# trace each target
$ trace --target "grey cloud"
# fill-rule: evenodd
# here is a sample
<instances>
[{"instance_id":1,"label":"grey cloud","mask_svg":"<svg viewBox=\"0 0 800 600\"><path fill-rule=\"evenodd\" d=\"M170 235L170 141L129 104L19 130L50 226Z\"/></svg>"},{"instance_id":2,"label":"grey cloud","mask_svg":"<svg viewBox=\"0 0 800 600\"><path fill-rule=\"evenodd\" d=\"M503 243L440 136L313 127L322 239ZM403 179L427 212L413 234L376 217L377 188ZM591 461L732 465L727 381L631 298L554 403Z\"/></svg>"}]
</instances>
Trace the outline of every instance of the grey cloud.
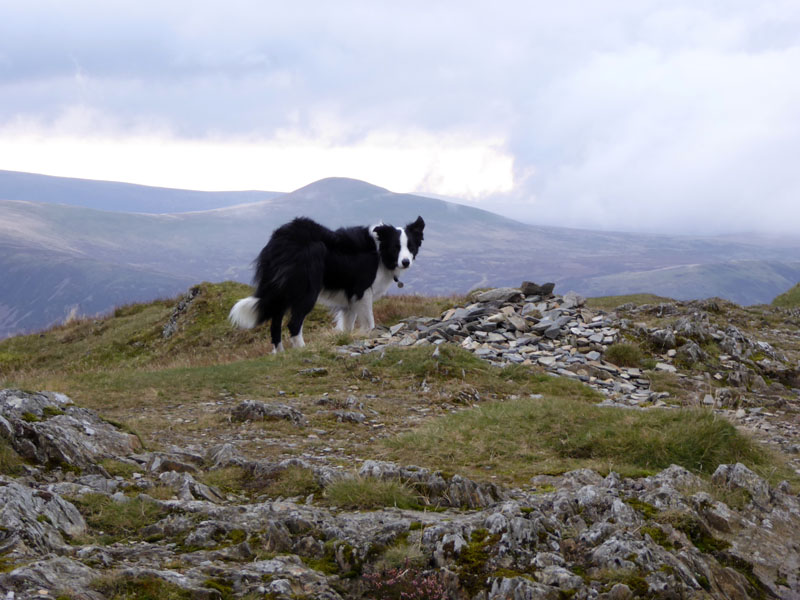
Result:
<instances>
[{"instance_id":1,"label":"grey cloud","mask_svg":"<svg viewBox=\"0 0 800 600\"><path fill-rule=\"evenodd\" d=\"M56 124L72 106L87 109L121 128L149 125L186 136L271 135L282 130L312 131L321 115L339 121L341 142L356 140L379 128L401 131L416 127L440 135L462 131L506 139L519 176L516 192L490 201L518 218L555 224L615 229L690 230L785 229L788 223L800 223L795 157L800 153L800 88L793 73L800 62L800 6L792 0L711 2L501 2L371 3L359 2L233 2L141 2L129 6L92 2L7 3L0 29L0 126L21 118Z\"/></svg>"}]
</instances>

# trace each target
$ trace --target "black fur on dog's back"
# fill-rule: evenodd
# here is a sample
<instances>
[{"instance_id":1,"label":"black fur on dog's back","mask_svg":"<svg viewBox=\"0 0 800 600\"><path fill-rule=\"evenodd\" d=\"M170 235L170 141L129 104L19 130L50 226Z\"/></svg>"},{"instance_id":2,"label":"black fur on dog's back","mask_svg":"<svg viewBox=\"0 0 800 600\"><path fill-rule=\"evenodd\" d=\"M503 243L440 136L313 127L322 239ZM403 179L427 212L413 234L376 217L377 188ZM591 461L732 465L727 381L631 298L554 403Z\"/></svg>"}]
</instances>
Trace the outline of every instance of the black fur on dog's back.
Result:
<instances>
[{"instance_id":1,"label":"black fur on dog's back","mask_svg":"<svg viewBox=\"0 0 800 600\"><path fill-rule=\"evenodd\" d=\"M334 231L302 216L278 228L257 258L254 282L256 289L255 296L259 298L259 324L271 319L280 326L282 315L291 307L293 316L302 311L304 316L312 309L322 288L343 290L348 297L354 296L361 297L374 280L379 261L379 256L375 241L371 236L367 227L341 228ZM291 335L296 335L290 319L289 327Z\"/></svg>"}]
</instances>

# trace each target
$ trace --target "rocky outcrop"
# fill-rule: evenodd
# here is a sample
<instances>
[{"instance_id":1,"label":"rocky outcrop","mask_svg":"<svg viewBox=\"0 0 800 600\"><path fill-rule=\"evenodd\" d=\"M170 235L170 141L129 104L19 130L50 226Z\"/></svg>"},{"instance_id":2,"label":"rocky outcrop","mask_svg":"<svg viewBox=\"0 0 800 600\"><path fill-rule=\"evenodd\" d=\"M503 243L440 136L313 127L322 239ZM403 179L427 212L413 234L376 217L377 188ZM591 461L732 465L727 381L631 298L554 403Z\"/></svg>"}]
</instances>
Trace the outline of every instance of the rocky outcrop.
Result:
<instances>
[{"instance_id":1,"label":"rocky outcrop","mask_svg":"<svg viewBox=\"0 0 800 600\"><path fill-rule=\"evenodd\" d=\"M293 407L283 404L272 405L260 402L250 401L244 401L233 409L231 416L232 420L237 421L285 420L301 427L307 424L306 420L302 413Z\"/></svg>"},{"instance_id":2,"label":"rocky outcrop","mask_svg":"<svg viewBox=\"0 0 800 600\"><path fill-rule=\"evenodd\" d=\"M22 554L45 554L49 552L65 553L69 550L67 540L85 534L87 527L85 521L76 507L55 493L25 485L12 480L0 479L0 505L2 509L0 516L0 526L2 530L0 548L4 553L15 552Z\"/></svg>"},{"instance_id":3,"label":"rocky outcrop","mask_svg":"<svg viewBox=\"0 0 800 600\"><path fill-rule=\"evenodd\" d=\"M681 467L672 467L655 476L637 480L585 471L535 478L530 488L511 491L509 496L477 511L449 509L437 512L385 509L372 512L345 512L289 500L221 504L185 499L158 501L168 515L140 532L147 540L66 547L58 538L70 528L74 535L86 529L74 508L51 492L49 497L59 508L43 509L36 497L46 485L33 484L26 500L32 510L55 516L51 530L23 528L25 541L5 550L5 563L21 560L21 565L0 576L1 587L24 596L34 588L84 598L100 598L91 585L103 573L122 579L154 578L207 598L222 586L231 597L271 594L278 598L304 597L325 598L374 597L355 574L371 572L371 561L385 548L401 541L416 545L424 559L413 568L422 573L450 573L457 598L549 597L608 598L637 596L795 598L799 587L800 554L793 534L800 529L800 500L783 490L772 487L741 465L725 465L714 475L720 486L747 489L754 500L738 511L703 491L703 482ZM364 465L363 474L397 477L410 470L376 463ZM17 493L22 486L5 481L5 487ZM22 527L6 519L5 530ZM279 554L273 558L258 558L264 554Z\"/></svg>"},{"instance_id":4,"label":"rocky outcrop","mask_svg":"<svg viewBox=\"0 0 800 600\"><path fill-rule=\"evenodd\" d=\"M100 419L92 412L76 406L64 395L55 393L28 394L15 390L0 390L0 436L6 439L18 454L31 461L45 465L62 465L85 471L105 473L98 463L101 459L133 453L140 447L139 440L133 435L121 431L116 427Z\"/></svg>"}]
</instances>

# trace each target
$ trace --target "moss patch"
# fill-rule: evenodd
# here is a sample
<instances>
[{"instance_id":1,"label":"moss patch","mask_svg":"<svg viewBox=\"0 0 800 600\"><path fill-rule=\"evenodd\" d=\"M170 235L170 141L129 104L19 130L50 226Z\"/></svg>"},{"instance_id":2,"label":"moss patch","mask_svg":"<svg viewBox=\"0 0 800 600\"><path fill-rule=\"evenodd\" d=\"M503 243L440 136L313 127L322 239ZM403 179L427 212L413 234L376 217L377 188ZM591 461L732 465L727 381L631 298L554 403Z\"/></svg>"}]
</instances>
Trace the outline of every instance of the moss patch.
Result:
<instances>
[{"instance_id":1,"label":"moss patch","mask_svg":"<svg viewBox=\"0 0 800 600\"><path fill-rule=\"evenodd\" d=\"M491 556L491 546L497 543L500 539L500 535L490 535L486 529L477 529L472 532L467 546L462 548L456 559L456 566L461 584L471 597L484 588L485 581L490 572L488 562Z\"/></svg>"}]
</instances>

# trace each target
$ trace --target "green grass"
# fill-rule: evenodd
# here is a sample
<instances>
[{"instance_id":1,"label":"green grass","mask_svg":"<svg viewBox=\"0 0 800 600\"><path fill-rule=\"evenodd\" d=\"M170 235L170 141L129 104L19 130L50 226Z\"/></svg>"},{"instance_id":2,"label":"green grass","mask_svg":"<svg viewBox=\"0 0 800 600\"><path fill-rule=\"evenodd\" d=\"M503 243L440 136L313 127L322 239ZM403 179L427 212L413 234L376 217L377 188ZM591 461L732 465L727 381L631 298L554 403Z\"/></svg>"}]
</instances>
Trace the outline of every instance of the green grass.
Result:
<instances>
[{"instance_id":1,"label":"green grass","mask_svg":"<svg viewBox=\"0 0 800 600\"><path fill-rule=\"evenodd\" d=\"M605 360L618 366L627 367L640 367L643 363L645 356L640 347L636 344L624 342L620 342L609 346L604 355Z\"/></svg>"},{"instance_id":2,"label":"green grass","mask_svg":"<svg viewBox=\"0 0 800 600\"><path fill-rule=\"evenodd\" d=\"M634 411L596 406L570 398L546 397L540 400L523 399L515 401L488 403L477 408L446 416L422 426L416 430L385 441L387 457L403 464L416 464L485 478L488 473L519 485L539 473L557 473L584 467L606 473L612 470L626 476L640 476L654 473L673 464L678 464L696 473L710 475L719 464L741 462L763 475L792 476L787 468L738 431L730 422L710 412L690 409L662 411Z\"/></svg>"},{"instance_id":3,"label":"green grass","mask_svg":"<svg viewBox=\"0 0 800 600\"><path fill-rule=\"evenodd\" d=\"M311 494L317 494L323 490L317 481L312 470L298 465L293 465L277 473L274 479L269 482L264 489L264 492L273 497L284 497L307 496Z\"/></svg>"},{"instance_id":4,"label":"green grass","mask_svg":"<svg viewBox=\"0 0 800 600\"><path fill-rule=\"evenodd\" d=\"M800 282L786 292L776 297L771 304L776 307L791 308L800 306Z\"/></svg>"},{"instance_id":5,"label":"green grass","mask_svg":"<svg viewBox=\"0 0 800 600\"><path fill-rule=\"evenodd\" d=\"M500 369L477 357L468 351L452 344L442 344L439 348L439 355L434 358L431 346L403 348L388 348L382 356L367 355L364 359L369 369L388 377L403 381L409 379L446 383L459 382L470 385L485 395L503 396L508 395L547 394L568 395L582 398L589 401L601 401L601 395L582 383L562 378L552 377L530 367L521 365L513 365Z\"/></svg>"},{"instance_id":6,"label":"green grass","mask_svg":"<svg viewBox=\"0 0 800 600\"><path fill-rule=\"evenodd\" d=\"M256 477L247 469L237 466L233 466L210 470L200 475L200 480L205 484L216 487L225 493L230 493L254 495L266 495L273 498L281 497L288 498L320 493L323 489L317 481L312 470L298 465L292 465L268 477Z\"/></svg>"},{"instance_id":7,"label":"green grass","mask_svg":"<svg viewBox=\"0 0 800 600\"><path fill-rule=\"evenodd\" d=\"M490 365L473 354L455 345L446 344L439 347L439 357L434 357L432 347L416 348L402 348L398 347L388 348L382 357L376 357L371 362L374 367L387 367L392 374L398 376L410 375L417 378L454 379L480 378L489 374L494 368Z\"/></svg>"},{"instance_id":8,"label":"green grass","mask_svg":"<svg viewBox=\"0 0 800 600\"><path fill-rule=\"evenodd\" d=\"M178 315L176 332L167 339L161 334L184 296L119 307L110 315L99 318L86 318L53 328L41 334L15 337L0 341L0 371L11 377L17 372L44 372L75 373L135 368L161 368L169 366L221 363L243 358L263 356L271 350L267 327L250 330L235 329L227 320L228 312L237 300L253 293L250 286L233 282L202 283L191 289L196 293ZM459 298L451 298L399 295L381 299L375 306L376 323L388 324L409 316L437 316ZM332 319L327 309L317 305L306 318L304 326L306 340L331 330Z\"/></svg>"},{"instance_id":9,"label":"green grass","mask_svg":"<svg viewBox=\"0 0 800 600\"><path fill-rule=\"evenodd\" d=\"M7 475L14 475L19 473L22 469L23 462L21 458L4 438L0 437L0 474Z\"/></svg>"},{"instance_id":10,"label":"green grass","mask_svg":"<svg viewBox=\"0 0 800 600\"><path fill-rule=\"evenodd\" d=\"M379 572L394 568L409 568L407 567L422 568L426 564L427 558L421 547L421 543L410 543L407 535L400 535L395 542L384 550L381 556L376 562L374 566L374 571Z\"/></svg>"},{"instance_id":11,"label":"green grass","mask_svg":"<svg viewBox=\"0 0 800 600\"><path fill-rule=\"evenodd\" d=\"M663 371L650 370L643 375L650 381L651 390L654 392L666 392L671 395L666 399L666 402L686 405L696 400L696 391L691 388L687 388L686 383L681 380L676 374Z\"/></svg>"},{"instance_id":12,"label":"green grass","mask_svg":"<svg viewBox=\"0 0 800 600\"><path fill-rule=\"evenodd\" d=\"M340 479L333 482L324 489L324 497L327 504L346 509L362 509L367 510L388 507L395 507L403 509L417 509L421 507L420 499L417 493L409 487L401 482L367 477L354 476Z\"/></svg>"},{"instance_id":13,"label":"green grass","mask_svg":"<svg viewBox=\"0 0 800 600\"><path fill-rule=\"evenodd\" d=\"M446 344L439 347L437 357L432 346L389 348L385 352L352 357L336 352L331 339L336 334L322 332L305 348L274 355L266 353L253 358L218 362L208 360L190 361L184 365L148 363L93 369L44 370L12 373L0 386L30 389L52 389L65 393L82 406L98 410L105 418L128 425L139 434L145 447L156 448L163 442L163 423L168 420L173 428L184 431L230 426L219 412L202 408L202 404L214 404L221 397L273 401L280 390L291 403L310 402L326 393L340 394L344 400L352 388L384 398L385 406L374 406L384 420L401 423L407 404L428 400L410 392L425 380L440 400L460 403L459 397L478 397L482 400L535 393L572 395L590 400L600 400L597 393L577 382L547 376L530 367L517 365L500 370L457 346ZM196 422L190 425L174 423L176 405L189 412ZM326 375L310 377L302 373L312 367L325 368ZM330 427L330 415L325 422L317 421L317 426ZM303 410L319 411L313 405L297 407ZM400 412L394 409L399 402Z\"/></svg>"},{"instance_id":14,"label":"green grass","mask_svg":"<svg viewBox=\"0 0 800 600\"><path fill-rule=\"evenodd\" d=\"M196 286L197 294L178 318L178 328L175 334L166 339L161 333L183 296L141 304L128 305L116 309L113 314L100 318L83 319L53 328L39 335L17 336L0 342L0 366L4 370L78 372L123 368L160 366L166 363L195 361L202 358L219 361L234 349L239 349L245 354L253 347L265 352L268 345L264 331L245 331L234 329L227 321L227 313L236 300L251 293L251 287L228 281L217 284L204 283Z\"/></svg>"},{"instance_id":15,"label":"green grass","mask_svg":"<svg viewBox=\"0 0 800 600\"><path fill-rule=\"evenodd\" d=\"M225 494L231 493L238 494L242 492L248 479L249 474L248 470L242 467L234 465L232 466L213 469L204 472L197 477L201 482L209 486L215 487Z\"/></svg>"}]
</instances>

